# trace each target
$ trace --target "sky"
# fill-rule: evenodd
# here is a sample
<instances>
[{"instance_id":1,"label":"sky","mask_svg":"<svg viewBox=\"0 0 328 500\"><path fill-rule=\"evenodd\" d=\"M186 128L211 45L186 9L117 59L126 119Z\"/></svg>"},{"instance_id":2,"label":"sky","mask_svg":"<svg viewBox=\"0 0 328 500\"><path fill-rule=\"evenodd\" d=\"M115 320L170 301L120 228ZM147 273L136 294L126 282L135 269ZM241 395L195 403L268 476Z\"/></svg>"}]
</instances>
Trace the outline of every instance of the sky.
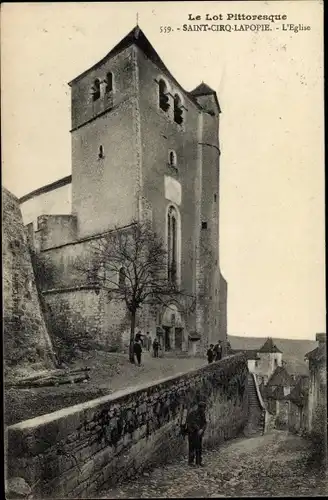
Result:
<instances>
[{"instance_id":1,"label":"sky","mask_svg":"<svg viewBox=\"0 0 328 500\"><path fill-rule=\"evenodd\" d=\"M67 83L99 60L135 26L137 13L139 25L173 75L186 90L191 90L203 81L216 90L222 111L220 125L221 163L220 200L220 267L228 283L228 333L234 335L314 339L316 332L325 332L324 158L323 54L323 2L301 1L244 2L48 3L2 3L1 31L2 85L2 183L18 197L71 173L70 114L70 90ZM183 32L183 24L202 23L205 15L222 15L224 21L213 21L214 25L241 24L225 19L228 14L287 15L287 20L270 23L271 31L235 31ZM309 26L310 30L283 31L282 23ZM188 21L189 14L202 16L202 21ZM165 26L171 26L171 32L162 32Z\"/></svg>"}]
</instances>

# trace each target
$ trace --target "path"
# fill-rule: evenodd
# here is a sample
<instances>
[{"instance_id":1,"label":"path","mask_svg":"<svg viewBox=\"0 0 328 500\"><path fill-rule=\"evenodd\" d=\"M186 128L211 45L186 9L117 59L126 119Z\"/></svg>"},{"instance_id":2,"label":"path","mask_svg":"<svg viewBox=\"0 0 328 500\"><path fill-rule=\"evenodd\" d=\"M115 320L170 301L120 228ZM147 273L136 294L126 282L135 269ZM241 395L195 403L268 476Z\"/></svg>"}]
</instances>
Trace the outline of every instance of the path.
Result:
<instances>
[{"instance_id":1,"label":"path","mask_svg":"<svg viewBox=\"0 0 328 500\"><path fill-rule=\"evenodd\" d=\"M176 498L263 496L324 496L327 491L327 482L312 471L305 470L299 460L302 454L306 449L307 443L301 438L282 431L274 431L266 435L234 440L223 444L220 449L204 452L204 468L192 468L187 466L185 457L165 466L144 474L140 477L110 490L102 491L97 498Z\"/></svg>"},{"instance_id":2,"label":"path","mask_svg":"<svg viewBox=\"0 0 328 500\"><path fill-rule=\"evenodd\" d=\"M139 367L129 362L127 354L115 353L109 353L101 351L92 351L85 354L82 359L76 360L70 367L75 368L90 367L90 380L86 383L69 384L56 387L35 388L27 389L6 389L5 398L5 421L7 426L20 421L38 416L93 399L116 391L121 389L134 388L138 385L172 376L206 365L206 358L184 358L172 357L154 358L147 352L143 353L141 366Z\"/></svg>"}]
</instances>

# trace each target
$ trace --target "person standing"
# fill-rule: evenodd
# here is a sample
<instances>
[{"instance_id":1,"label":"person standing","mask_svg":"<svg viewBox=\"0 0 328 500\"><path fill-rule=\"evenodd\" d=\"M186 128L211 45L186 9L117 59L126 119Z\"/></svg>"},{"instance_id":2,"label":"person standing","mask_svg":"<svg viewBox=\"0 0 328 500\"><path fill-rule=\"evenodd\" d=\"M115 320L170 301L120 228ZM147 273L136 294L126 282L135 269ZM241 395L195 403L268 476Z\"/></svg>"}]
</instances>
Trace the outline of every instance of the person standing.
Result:
<instances>
[{"instance_id":1,"label":"person standing","mask_svg":"<svg viewBox=\"0 0 328 500\"><path fill-rule=\"evenodd\" d=\"M188 436L188 445L189 449L188 456L188 465L193 466L196 457L196 466L202 466L202 443L203 435L207 425L205 412L206 404L203 400L198 403L197 409L193 410L187 415L186 422L186 432Z\"/></svg>"},{"instance_id":2,"label":"person standing","mask_svg":"<svg viewBox=\"0 0 328 500\"><path fill-rule=\"evenodd\" d=\"M149 352L151 349L151 343L152 345L151 337L149 332L147 332L146 337L146 347Z\"/></svg>"},{"instance_id":3,"label":"person standing","mask_svg":"<svg viewBox=\"0 0 328 500\"><path fill-rule=\"evenodd\" d=\"M158 354L159 349L160 345L159 341L157 337L156 336L153 342L153 349L154 357L157 358L159 357Z\"/></svg>"},{"instance_id":4,"label":"person standing","mask_svg":"<svg viewBox=\"0 0 328 500\"><path fill-rule=\"evenodd\" d=\"M219 349L219 344L218 342L214 345L213 349L214 361L216 361L218 349Z\"/></svg>"},{"instance_id":5,"label":"person standing","mask_svg":"<svg viewBox=\"0 0 328 500\"><path fill-rule=\"evenodd\" d=\"M207 351L207 356L208 362L209 364L213 362L214 358L214 354L213 349L214 348L213 344L210 344L210 346L208 350Z\"/></svg>"},{"instance_id":6,"label":"person standing","mask_svg":"<svg viewBox=\"0 0 328 500\"><path fill-rule=\"evenodd\" d=\"M142 347L141 339L136 337L134 344L134 354L137 360L138 367L139 366L141 365L141 361Z\"/></svg>"},{"instance_id":7,"label":"person standing","mask_svg":"<svg viewBox=\"0 0 328 500\"><path fill-rule=\"evenodd\" d=\"M141 341L142 341L142 333L140 329L136 334L135 336L135 340L136 342Z\"/></svg>"},{"instance_id":8,"label":"person standing","mask_svg":"<svg viewBox=\"0 0 328 500\"><path fill-rule=\"evenodd\" d=\"M215 361L218 361L222 359L222 342L219 340L216 346L217 348L216 347Z\"/></svg>"}]
</instances>

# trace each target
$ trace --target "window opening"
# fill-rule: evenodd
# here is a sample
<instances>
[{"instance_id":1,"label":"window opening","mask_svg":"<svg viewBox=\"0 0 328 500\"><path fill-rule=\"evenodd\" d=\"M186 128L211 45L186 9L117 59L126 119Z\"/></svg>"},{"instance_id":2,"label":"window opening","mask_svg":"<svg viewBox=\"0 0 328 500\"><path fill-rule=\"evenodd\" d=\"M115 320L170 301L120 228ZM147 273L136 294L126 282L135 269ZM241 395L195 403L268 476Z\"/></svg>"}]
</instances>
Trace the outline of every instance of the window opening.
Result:
<instances>
[{"instance_id":1,"label":"window opening","mask_svg":"<svg viewBox=\"0 0 328 500\"><path fill-rule=\"evenodd\" d=\"M176 167L177 165L177 157L175 152L174 151L170 151L169 156L169 163L171 167Z\"/></svg>"},{"instance_id":2,"label":"window opening","mask_svg":"<svg viewBox=\"0 0 328 500\"><path fill-rule=\"evenodd\" d=\"M174 100L174 120L177 124L181 125L183 122L183 114L182 105L180 97L176 94L175 93Z\"/></svg>"},{"instance_id":3,"label":"window opening","mask_svg":"<svg viewBox=\"0 0 328 500\"><path fill-rule=\"evenodd\" d=\"M108 72L106 76L106 93L109 93L113 91L113 74L110 72Z\"/></svg>"},{"instance_id":4,"label":"window opening","mask_svg":"<svg viewBox=\"0 0 328 500\"><path fill-rule=\"evenodd\" d=\"M119 271L119 288L123 289L126 285L126 275L124 267L122 267Z\"/></svg>"},{"instance_id":5,"label":"window opening","mask_svg":"<svg viewBox=\"0 0 328 500\"><path fill-rule=\"evenodd\" d=\"M101 80L97 79L94 81L93 88L93 101L95 101L99 99L100 97L100 81Z\"/></svg>"},{"instance_id":6,"label":"window opening","mask_svg":"<svg viewBox=\"0 0 328 500\"><path fill-rule=\"evenodd\" d=\"M168 214L167 224L168 236L168 278L171 283L176 283L177 279L177 256L178 252L177 246L178 242L177 227L177 215L176 211L174 207L170 207Z\"/></svg>"},{"instance_id":7,"label":"window opening","mask_svg":"<svg viewBox=\"0 0 328 500\"><path fill-rule=\"evenodd\" d=\"M160 79L159 84L159 106L163 111L167 112L170 106L169 103L169 98L167 94L167 87L164 81Z\"/></svg>"},{"instance_id":8,"label":"window opening","mask_svg":"<svg viewBox=\"0 0 328 500\"><path fill-rule=\"evenodd\" d=\"M104 158L104 152L102 144L101 146L100 144L99 149L98 158L100 159Z\"/></svg>"}]
</instances>

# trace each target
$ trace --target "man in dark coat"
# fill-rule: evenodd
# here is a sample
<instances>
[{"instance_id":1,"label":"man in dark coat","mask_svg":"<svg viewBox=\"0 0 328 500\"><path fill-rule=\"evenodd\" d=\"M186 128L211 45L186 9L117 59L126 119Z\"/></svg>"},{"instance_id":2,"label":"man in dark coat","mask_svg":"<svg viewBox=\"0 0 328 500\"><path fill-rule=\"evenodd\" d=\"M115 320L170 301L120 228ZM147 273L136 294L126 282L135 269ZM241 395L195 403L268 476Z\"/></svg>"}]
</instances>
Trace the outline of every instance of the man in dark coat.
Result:
<instances>
[{"instance_id":1,"label":"man in dark coat","mask_svg":"<svg viewBox=\"0 0 328 500\"><path fill-rule=\"evenodd\" d=\"M141 360L142 346L141 340L142 339L138 338L138 341L136 337L134 344L134 354L137 360L138 366L142 365L141 364Z\"/></svg>"},{"instance_id":2,"label":"man in dark coat","mask_svg":"<svg viewBox=\"0 0 328 500\"><path fill-rule=\"evenodd\" d=\"M214 358L213 346L214 348L213 344L210 344L210 346L208 350L207 351L207 355L208 363L212 363Z\"/></svg>"},{"instance_id":3,"label":"man in dark coat","mask_svg":"<svg viewBox=\"0 0 328 500\"><path fill-rule=\"evenodd\" d=\"M149 332L147 332L146 341L146 347L149 352L151 349L152 342L151 337Z\"/></svg>"},{"instance_id":4,"label":"man in dark coat","mask_svg":"<svg viewBox=\"0 0 328 500\"><path fill-rule=\"evenodd\" d=\"M221 360L222 356L222 342L219 340L217 344L215 345L213 351L214 349L215 357L215 361Z\"/></svg>"},{"instance_id":5,"label":"man in dark coat","mask_svg":"<svg viewBox=\"0 0 328 500\"><path fill-rule=\"evenodd\" d=\"M191 411L188 415L186 421L186 432L188 435L189 452L188 457L188 463L191 467L194 463L194 459L196 458L196 466L202 466L202 440L205 429L207 424L205 412L206 404L204 401L199 401L197 409Z\"/></svg>"},{"instance_id":6,"label":"man in dark coat","mask_svg":"<svg viewBox=\"0 0 328 500\"><path fill-rule=\"evenodd\" d=\"M157 358L159 357L158 354L159 349L160 345L159 341L157 337L156 336L153 342L153 351L155 359L157 356Z\"/></svg>"},{"instance_id":7,"label":"man in dark coat","mask_svg":"<svg viewBox=\"0 0 328 500\"><path fill-rule=\"evenodd\" d=\"M219 344L217 341L213 348L214 358L214 360L216 360L217 354L219 348Z\"/></svg>"}]
</instances>

